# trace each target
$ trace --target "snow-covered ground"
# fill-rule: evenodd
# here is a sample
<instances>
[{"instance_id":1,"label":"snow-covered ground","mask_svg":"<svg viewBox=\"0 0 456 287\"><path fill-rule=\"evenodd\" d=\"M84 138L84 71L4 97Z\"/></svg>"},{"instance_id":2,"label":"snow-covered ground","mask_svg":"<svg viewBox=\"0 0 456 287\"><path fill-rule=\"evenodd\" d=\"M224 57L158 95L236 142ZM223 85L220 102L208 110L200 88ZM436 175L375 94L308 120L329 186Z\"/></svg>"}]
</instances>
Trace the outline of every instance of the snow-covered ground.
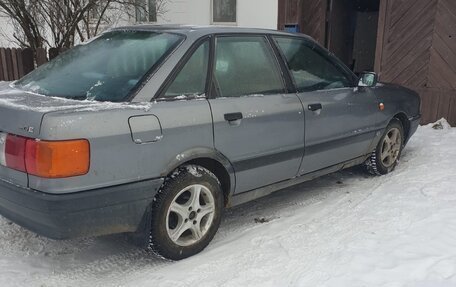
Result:
<instances>
[{"instance_id":1,"label":"snow-covered ground","mask_svg":"<svg viewBox=\"0 0 456 287\"><path fill-rule=\"evenodd\" d=\"M334 174L282 191L271 196L228 211L220 229L212 244L201 254L179 262L170 262L155 258L131 245L123 236L110 236L101 238L66 241L54 241L40 237L0 217L0 286L263 286L351 286L383 286L387 287L406 286L431 287L456 286L456 129L450 129L444 122L442 130L435 130L429 126L421 127L405 150L400 164L394 173L381 177L371 177L356 168Z\"/></svg>"}]
</instances>

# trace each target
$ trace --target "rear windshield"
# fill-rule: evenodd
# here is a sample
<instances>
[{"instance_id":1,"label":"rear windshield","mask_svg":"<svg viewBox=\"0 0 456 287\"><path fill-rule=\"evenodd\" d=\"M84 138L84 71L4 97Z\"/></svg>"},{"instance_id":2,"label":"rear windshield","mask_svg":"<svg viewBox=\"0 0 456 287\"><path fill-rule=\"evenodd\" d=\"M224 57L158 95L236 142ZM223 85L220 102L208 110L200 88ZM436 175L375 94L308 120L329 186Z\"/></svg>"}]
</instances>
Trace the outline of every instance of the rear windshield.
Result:
<instances>
[{"instance_id":1,"label":"rear windshield","mask_svg":"<svg viewBox=\"0 0 456 287\"><path fill-rule=\"evenodd\" d=\"M142 78L155 68L182 40L183 36L172 34L141 31L111 31L86 44L78 46L61 55L48 63L43 65L15 83L15 87L21 89L49 96L83 100L109 101L116 102L125 101L129 95L139 84Z\"/></svg>"}]
</instances>

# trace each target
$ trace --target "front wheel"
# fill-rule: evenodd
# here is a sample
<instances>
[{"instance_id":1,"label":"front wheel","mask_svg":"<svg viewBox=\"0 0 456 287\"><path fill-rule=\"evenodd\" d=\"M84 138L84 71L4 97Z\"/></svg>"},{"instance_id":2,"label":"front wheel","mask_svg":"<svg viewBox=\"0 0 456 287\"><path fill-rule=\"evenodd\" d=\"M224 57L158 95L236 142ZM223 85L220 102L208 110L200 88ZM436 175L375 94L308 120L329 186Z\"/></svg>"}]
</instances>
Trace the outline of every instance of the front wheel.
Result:
<instances>
[{"instance_id":1,"label":"front wheel","mask_svg":"<svg viewBox=\"0 0 456 287\"><path fill-rule=\"evenodd\" d=\"M173 260L178 260L183 259L198 253L206 247L214 236L220 224L223 208L223 193L219 182L216 176L208 170L202 167L194 165L188 165L179 168L167 178L163 186L157 195L152 205L152 219L149 247L154 253L165 258Z\"/></svg>"},{"instance_id":2,"label":"front wheel","mask_svg":"<svg viewBox=\"0 0 456 287\"><path fill-rule=\"evenodd\" d=\"M370 157L366 162L367 169L370 173L378 175L383 175L388 173L392 171L396 166L400 158L401 153L404 145L404 134L403 127L400 121L396 119L393 119L388 126L384 134L380 140L376 148L373 152Z\"/></svg>"}]
</instances>

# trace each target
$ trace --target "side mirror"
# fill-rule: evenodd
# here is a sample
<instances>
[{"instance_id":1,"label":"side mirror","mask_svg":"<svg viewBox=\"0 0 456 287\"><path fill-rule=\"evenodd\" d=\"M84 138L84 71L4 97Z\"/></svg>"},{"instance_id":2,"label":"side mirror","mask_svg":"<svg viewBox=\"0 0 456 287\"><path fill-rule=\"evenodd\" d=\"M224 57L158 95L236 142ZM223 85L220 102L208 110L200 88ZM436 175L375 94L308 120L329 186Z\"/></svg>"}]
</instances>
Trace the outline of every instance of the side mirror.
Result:
<instances>
[{"instance_id":1,"label":"side mirror","mask_svg":"<svg viewBox=\"0 0 456 287\"><path fill-rule=\"evenodd\" d=\"M372 72L362 72L360 76L358 86L361 87L375 87L378 81L378 77L376 73Z\"/></svg>"}]
</instances>

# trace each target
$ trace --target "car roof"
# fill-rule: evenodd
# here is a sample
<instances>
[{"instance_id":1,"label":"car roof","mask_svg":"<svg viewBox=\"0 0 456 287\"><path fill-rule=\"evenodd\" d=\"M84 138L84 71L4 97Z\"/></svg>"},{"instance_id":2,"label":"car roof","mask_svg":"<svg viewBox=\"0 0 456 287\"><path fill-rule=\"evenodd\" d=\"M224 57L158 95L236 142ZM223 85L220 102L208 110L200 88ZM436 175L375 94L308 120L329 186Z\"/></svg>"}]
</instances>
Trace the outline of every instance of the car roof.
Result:
<instances>
[{"instance_id":1,"label":"car roof","mask_svg":"<svg viewBox=\"0 0 456 287\"><path fill-rule=\"evenodd\" d=\"M111 29L111 30L122 30L145 31L156 31L183 34L187 36L194 34L198 34L198 36L201 36L218 33L247 34L264 34L277 35L298 36L305 37L309 39L313 39L311 37L304 34L291 33L287 32L270 29L254 28L239 27L229 26L218 26L212 25L204 26L190 25L168 24L164 25L158 24L140 24L136 25L124 26Z\"/></svg>"}]
</instances>

